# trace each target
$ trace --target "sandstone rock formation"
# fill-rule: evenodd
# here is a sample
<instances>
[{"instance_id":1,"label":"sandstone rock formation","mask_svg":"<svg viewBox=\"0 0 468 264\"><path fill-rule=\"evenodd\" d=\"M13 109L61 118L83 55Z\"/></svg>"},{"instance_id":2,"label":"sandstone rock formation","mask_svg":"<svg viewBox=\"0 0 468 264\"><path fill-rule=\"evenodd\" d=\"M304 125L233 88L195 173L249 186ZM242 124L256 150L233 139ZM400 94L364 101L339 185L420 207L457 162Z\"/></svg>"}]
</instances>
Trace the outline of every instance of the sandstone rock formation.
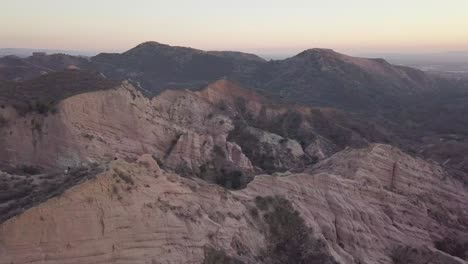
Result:
<instances>
[{"instance_id":1,"label":"sandstone rock formation","mask_svg":"<svg viewBox=\"0 0 468 264\"><path fill-rule=\"evenodd\" d=\"M154 96L169 88L180 88L198 90L215 81L224 78L239 82L244 86L270 93L295 103L300 102L307 105L336 108L349 114L356 114L361 124L363 119L383 127L387 135L383 137L373 132L375 138L371 142L384 142L424 156L424 157L468 173L467 131L468 125L466 121L468 93L468 83L466 79L454 80L407 67L392 65L384 60L352 57L327 49L308 49L288 59L267 61L255 55L236 52L214 52L182 47L175 47L150 41L141 44L121 54L111 54L103 53L91 58L75 57L61 54L33 56L28 58L21 58L10 56L0 58L0 105L3 105L3 93L10 93L12 89L3 89L7 87L16 87L15 92L32 85L27 81L40 76L48 78L66 69L79 69L83 71L92 71L109 80L128 80L146 95ZM37 87L32 84L33 89L13 97L13 101L30 93L33 100L37 91L49 91L49 87ZM62 91L68 91L69 87L58 85L58 90L48 93L54 97ZM454 142L445 142L444 139L453 135L462 138ZM372 124L358 129L360 134L373 129ZM84 87L80 87L82 91L96 90L92 84ZM39 103L40 109L48 105L50 101ZM347 127L352 129L357 122L350 122ZM60 82L50 82L51 87ZM0 125L3 118L0 114Z\"/></svg>"},{"instance_id":2,"label":"sandstone rock formation","mask_svg":"<svg viewBox=\"0 0 468 264\"><path fill-rule=\"evenodd\" d=\"M468 232L467 188L444 173L441 167L410 156L388 145L373 145L365 149L344 151L324 160L305 173L280 176L259 175L244 190L230 191L193 178L187 179L161 169L148 154L131 163L121 160L111 161L106 171L91 180L70 189L63 194L31 209L3 223L0 228L0 264L42 263L46 264L97 263L203 263L210 249L218 250L242 263L265 263L265 254L275 254L268 245L275 242L270 240L268 224L275 219L262 217L262 197L284 197L289 200L306 225L311 228L309 240L315 241L307 254L324 260L339 263L392 263L392 259L431 259L432 263L466 263L466 261L438 250L434 246L434 242L455 236L466 239Z\"/></svg>"},{"instance_id":3,"label":"sandstone rock formation","mask_svg":"<svg viewBox=\"0 0 468 264\"><path fill-rule=\"evenodd\" d=\"M145 153L152 153L162 160L170 157L167 164L175 166L182 162L190 168L198 167L207 160L215 145L225 148L229 159L243 169L249 170L253 166L234 143L226 142L227 134L232 127L229 119L215 113L208 117L214 107L189 91L169 91L153 99L146 98L128 83L124 83L114 90L99 91L77 95L66 99L59 103L56 113L45 115L37 113L22 115L9 106L1 112L6 121L2 129L2 148L0 155L3 164L17 165L26 164L37 165L48 168L76 166L83 162L94 161L107 161L117 157L131 159Z\"/></svg>"},{"instance_id":4,"label":"sandstone rock formation","mask_svg":"<svg viewBox=\"0 0 468 264\"><path fill-rule=\"evenodd\" d=\"M0 112L0 169L0 235L0 264L23 263L61 264L78 263L216 263L216 259L229 259L231 263L355 263L382 264L432 261L436 263L465 263L468 231L468 211L466 182L442 166L413 157L389 145L370 143L388 140L385 133L376 127L335 109L310 107L292 104L243 88L228 80L220 80L198 91L168 90L149 98L127 81L111 89L105 78L87 77L87 81L106 84L102 89L83 90L77 85L62 93L56 102L25 109L20 107L22 97L2 96ZM67 72L66 76L81 76L79 69ZM46 75L41 82L54 76Z\"/></svg>"},{"instance_id":5,"label":"sandstone rock formation","mask_svg":"<svg viewBox=\"0 0 468 264\"><path fill-rule=\"evenodd\" d=\"M11 166L33 165L49 169L80 166L84 163L108 161L115 158L134 159L145 153L151 153L167 168L180 172L199 174L202 166L230 167L251 175L254 171L265 170L271 172L293 168L300 168L326 157L346 146L365 146L369 142L357 129L337 119L335 113L304 107L281 104L222 79L199 92L184 90L168 90L153 98L146 97L129 83L125 82L113 89L77 94L61 101L55 106L48 106L54 111L21 111L14 105L6 105L0 111L3 122L0 128L0 164ZM222 156L222 165L214 161L217 156ZM251 136L253 142L244 139ZM261 161L272 162L266 165Z\"/></svg>"}]
</instances>

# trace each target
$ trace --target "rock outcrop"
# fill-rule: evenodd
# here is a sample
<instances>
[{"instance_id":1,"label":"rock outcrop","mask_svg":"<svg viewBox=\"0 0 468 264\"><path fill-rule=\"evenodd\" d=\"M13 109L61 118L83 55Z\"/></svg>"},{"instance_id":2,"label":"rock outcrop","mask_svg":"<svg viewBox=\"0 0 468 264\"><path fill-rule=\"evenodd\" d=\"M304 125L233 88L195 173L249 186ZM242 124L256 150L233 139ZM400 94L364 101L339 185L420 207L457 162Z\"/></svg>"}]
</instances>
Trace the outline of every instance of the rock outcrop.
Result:
<instances>
[{"instance_id":1,"label":"rock outcrop","mask_svg":"<svg viewBox=\"0 0 468 264\"><path fill-rule=\"evenodd\" d=\"M264 210L273 199L267 197L283 197L288 200L310 230L307 234L311 247L295 251L298 255L322 259L324 263L388 263L400 259L431 259L432 263L467 263L461 259L436 249L433 243L455 236L465 239L468 234L468 215L466 186L448 176L439 166L411 157L388 145L373 145L368 148L341 152L321 162L306 173L279 176L259 175L244 190L232 191L195 179L187 179L161 169L149 154L132 163L120 160L110 162L107 170L93 179L70 189L60 196L43 203L0 225L0 263L42 263L46 264L97 263L203 263L212 248L243 263L264 263L266 254L274 254L279 258L292 252L283 251L273 252L271 238L280 239L270 234L268 226L275 222L276 213L283 213L285 217L298 217L288 214L288 205L284 211L272 211L267 217Z\"/></svg>"},{"instance_id":2,"label":"rock outcrop","mask_svg":"<svg viewBox=\"0 0 468 264\"><path fill-rule=\"evenodd\" d=\"M183 90L168 90L153 98L146 97L129 82L124 82L114 88L77 94L36 110L21 111L15 104L5 104L0 113L2 120L0 128L0 164L11 166L33 165L49 169L64 169L94 162L106 162L115 158L131 160L145 153L151 153L167 168L182 173L199 174L203 166L228 167L250 175L257 171L275 172L292 169L301 170L317 160L325 158L346 146L365 146L369 141L360 132L365 130L354 123L348 124L338 119L336 112L280 103L222 79L198 92ZM214 161L218 156L222 157L222 164ZM374 130L369 129L367 133L372 134ZM77 72L66 73L75 76ZM253 140L247 141L246 136Z\"/></svg>"},{"instance_id":3,"label":"rock outcrop","mask_svg":"<svg viewBox=\"0 0 468 264\"><path fill-rule=\"evenodd\" d=\"M252 55L233 52L209 52L148 42L122 54L102 54L90 60L59 55L24 59L12 58L0 59L0 264L149 263L249 263L398 264L408 263L461 264L468 260L468 210L465 165L465 92L456 84L430 78L420 71L391 65L382 60L353 58L324 49L308 50L286 60L269 62ZM224 79L205 85L224 76L279 94L283 98L275 98ZM412 151L417 145L421 155L439 161L441 165L405 154L396 145ZM287 102L285 98L337 108L311 107ZM419 144L414 142L419 135L425 136ZM445 126L448 120L458 120L452 125ZM166 90L169 86L188 89ZM427 104L416 104L426 97ZM339 108L354 111L345 113Z\"/></svg>"},{"instance_id":4,"label":"rock outcrop","mask_svg":"<svg viewBox=\"0 0 468 264\"><path fill-rule=\"evenodd\" d=\"M427 159L432 159L464 172L468 171L466 140L446 143L439 141L454 134L466 138L468 124L465 118L468 112L467 101L468 96L467 81L442 77L415 69L390 64L382 59L372 59L347 56L328 49L308 49L288 59L267 61L255 55L236 52L221 52L205 51L184 47L175 47L151 41L141 44L121 54L112 54L104 53L88 59L60 54L34 56L27 58L18 58L11 55L0 59L0 105L3 105L3 94L12 93L10 100L15 100L27 94L35 101L37 91L50 91L49 87L36 87L28 82L40 76L48 78L67 69L95 72L101 76L116 81L128 80L146 95L154 96L169 88L180 88L198 90L215 81L224 78L238 82L244 86L270 93L295 103L300 102L306 105L330 107L358 115L359 122L351 121L347 127L352 129L364 119L371 122L358 129L360 134L375 130L371 124L378 124L387 135L383 137L374 131L367 136L375 137L371 142L388 143L415 153L419 152ZM69 89L58 81L47 83L51 86L58 86L54 91L47 93L53 97ZM31 106L39 102L38 108L43 110L51 101L32 102ZM79 88L83 91L96 88L93 84ZM35 88L19 95L15 92L25 90L28 86ZM16 87L13 91L3 87ZM0 125L3 118L0 114Z\"/></svg>"},{"instance_id":5,"label":"rock outcrop","mask_svg":"<svg viewBox=\"0 0 468 264\"><path fill-rule=\"evenodd\" d=\"M48 111L21 112L15 105L4 105L0 110L1 117L0 162L10 172L1 174L1 188L9 191L0 196L0 210L3 222L0 227L0 263L203 263L218 256L233 259L234 263L279 263L286 259L298 262L343 263L383 263L419 259L430 259L436 263L463 263L468 227L467 191L462 181L440 166L408 155L389 145L368 144L381 136L377 131L358 125L336 110L285 104L245 89L224 79L196 92L185 90L168 90L153 98L146 97L126 81L115 88L78 94L65 98Z\"/></svg>"},{"instance_id":6,"label":"rock outcrop","mask_svg":"<svg viewBox=\"0 0 468 264\"><path fill-rule=\"evenodd\" d=\"M190 169L197 168L209 160L215 146L226 149L227 159L246 171L252 170L252 166L235 143L226 142L227 135L232 128L231 120L214 112L214 106L189 91L168 91L153 99L146 98L130 84L125 82L115 89L81 94L67 98L59 103L55 113L45 114L33 113L22 115L10 107L1 111L6 121L1 129L2 137L0 155L2 164L15 165L35 165L47 168L64 168L77 166L84 162L96 161L100 162L118 158L133 159L144 153L152 153L162 161L167 159L167 165L173 168L182 164Z\"/></svg>"}]
</instances>

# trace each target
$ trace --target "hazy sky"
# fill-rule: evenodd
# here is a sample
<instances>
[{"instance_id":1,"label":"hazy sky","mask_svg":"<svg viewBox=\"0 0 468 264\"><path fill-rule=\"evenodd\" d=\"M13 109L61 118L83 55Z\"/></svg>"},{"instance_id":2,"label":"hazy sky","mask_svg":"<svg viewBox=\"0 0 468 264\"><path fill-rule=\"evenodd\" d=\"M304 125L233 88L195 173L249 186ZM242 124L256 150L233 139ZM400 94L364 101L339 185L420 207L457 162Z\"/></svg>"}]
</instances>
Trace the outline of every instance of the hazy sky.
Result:
<instances>
[{"instance_id":1,"label":"hazy sky","mask_svg":"<svg viewBox=\"0 0 468 264\"><path fill-rule=\"evenodd\" d=\"M233 0L229 1L215 0L72 0L0 0L1 11L0 20L0 48L13 47L86 50L124 51L146 40L152 40L173 45L191 46L202 49L222 49L250 51L264 53L297 51L313 47L329 47L340 51L357 52L418 52L452 50L468 50L468 0L247 0Z\"/></svg>"}]
</instances>

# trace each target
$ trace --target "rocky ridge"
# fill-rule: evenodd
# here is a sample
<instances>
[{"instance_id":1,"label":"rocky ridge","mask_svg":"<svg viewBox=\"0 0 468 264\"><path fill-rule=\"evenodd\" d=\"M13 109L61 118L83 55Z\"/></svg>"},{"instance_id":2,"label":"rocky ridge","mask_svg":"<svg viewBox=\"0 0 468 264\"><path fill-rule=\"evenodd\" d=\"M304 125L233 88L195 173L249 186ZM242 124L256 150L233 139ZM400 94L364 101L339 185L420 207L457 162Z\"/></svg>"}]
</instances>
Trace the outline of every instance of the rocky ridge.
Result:
<instances>
[{"instance_id":1,"label":"rocky ridge","mask_svg":"<svg viewBox=\"0 0 468 264\"><path fill-rule=\"evenodd\" d=\"M253 92L242 88L223 79L198 92L183 90L168 90L153 98L148 98L126 81L114 89L79 94L65 99L57 104L51 112L20 112L13 106L6 106L0 113L4 121L0 130L2 134L0 155L3 166L39 166L47 169L74 167L86 163L109 161L115 158L134 159L143 153L151 153L165 166L181 173L201 174L201 167L239 171L248 175L265 170L288 170L296 162L303 167L329 155L348 145L364 146L368 143L367 136L359 132L366 129L347 128L345 124L331 122L335 115L315 109L277 104ZM274 164L259 164L267 152ZM245 133L255 144L250 146L245 139ZM251 151L254 146L261 147L261 152ZM323 133L332 130L331 138ZM246 178L242 176L242 185L246 184ZM320 120L313 119L314 115L320 115ZM296 120L290 124L292 115Z\"/></svg>"},{"instance_id":2,"label":"rocky ridge","mask_svg":"<svg viewBox=\"0 0 468 264\"><path fill-rule=\"evenodd\" d=\"M211 248L240 263L269 263L268 255L291 258L318 259L323 263L389 263L398 258L411 258L417 263L425 263L424 258L431 256L432 263L467 263L434 247L434 243L456 235L462 239L467 236L466 189L445 174L439 166L411 157L388 145L373 145L364 149L341 152L321 162L305 173L276 176L260 175L243 190L231 191L194 179L188 179L161 169L150 155L142 155L137 161L129 163L123 160L111 161L107 170L93 179L70 189L60 196L27 211L21 215L2 223L0 230L0 263L207 263L207 259L213 258ZM282 237L274 236L268 232L280 212L294 220L296 215L275 196L286 198L311 232L307 238L290 237L291 241L308 241L312 247L305 251L273 251L274 238L281 242ZM268 212L272 203L285 210ZM397 162L395 177L392 181L392 170ZM302 222L292 221L300 226Z\"/></svg>"},{"instance_id":3,"label":"rocky ridge","mask_svg":"<svg viewBox=\"0 0 468 264\"><path fill-rule=\"evenodd\" d=\"M467 263L467 234L466 173L448 166L463 167L466 163L464 144L464 92L449 84L442 94L437 92L439 82L415 70L392 66L384 61L355 58L322 49L311 49L287 60L267 62L252 55L232 52L209 52L148 42L122 54L105 54L90 60L79 61L65 56L28 58L36 63L30 72L26 61L9 58L0 61L0 223L0 263L152 263L421 263ZM330 105L355 111L357 106L375 110L378 118L383 108L396 106L406 110L380 123L367 122L360 116L333 108L294 104L253 89L244 89L240 83L248 84L293 98L299 95L317 105ZM424 129L420 155L433 158L441 164L408 155L398 149L397 144L409 151ZM404 104L420 98L433 98L435 102L404 108ZM25 79L12 80L8 72L13 63L26 71L14 71ZM398 131L388 124L402 119L406 122ZM37 72L37 66L53 65L47 72ZM240 84L224 78L208 85L204 84L226 75ZM448 117L459 122L445 126ZM165 90L168 86L189 89ZM154 97L148 86L159 93ZM428 117L435 119L423 126ZM61 72L66 65L74 67ZM131 78L122 82L113 79ZM368 99L377 105L367 105Z\"/></svg>"}]
</instances>

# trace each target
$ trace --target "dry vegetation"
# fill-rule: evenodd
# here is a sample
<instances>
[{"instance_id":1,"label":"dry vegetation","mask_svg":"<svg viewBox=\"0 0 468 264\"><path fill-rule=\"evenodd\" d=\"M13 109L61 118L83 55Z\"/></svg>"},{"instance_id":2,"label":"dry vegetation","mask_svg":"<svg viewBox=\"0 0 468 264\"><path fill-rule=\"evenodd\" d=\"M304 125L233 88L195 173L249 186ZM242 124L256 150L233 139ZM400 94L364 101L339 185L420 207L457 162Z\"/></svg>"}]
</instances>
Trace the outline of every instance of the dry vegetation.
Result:
<instances>
[{"instance_id":1,"label":"dry vegetation","mask_svg":"<svg viewBox=\"0 0 468 264\"><path fill-rule=\"evenodd\" d=\"M102 168L95 165L86 167L72 167L67 173L63 172L51 172L43 173L43 169L35 166L24 165L16 167L4 169L8 172L0 172L0 223L24 211L29 208L61 194L69 188L86 180L93 178L102 171Z\"/></svg>"},{"instance_id":2,"label":"dry vegetation","mask_svg":"<svg viewBox=\"0 0 468 264\"><path fill-rule=\"evenodd\" d=\"M262 197L258 196L255 200L255 204L260 212L253 210L251 212L255 218L264 221L267 227L266 237L268 244L265 254L262 258L268 263L275 264L333 264L337 263L327 252L326 243L319 239L313 237L313 232L305 223L299 212L295 210L290 201L280 196L272 196Z\"/></svg>"}]
</instances>

